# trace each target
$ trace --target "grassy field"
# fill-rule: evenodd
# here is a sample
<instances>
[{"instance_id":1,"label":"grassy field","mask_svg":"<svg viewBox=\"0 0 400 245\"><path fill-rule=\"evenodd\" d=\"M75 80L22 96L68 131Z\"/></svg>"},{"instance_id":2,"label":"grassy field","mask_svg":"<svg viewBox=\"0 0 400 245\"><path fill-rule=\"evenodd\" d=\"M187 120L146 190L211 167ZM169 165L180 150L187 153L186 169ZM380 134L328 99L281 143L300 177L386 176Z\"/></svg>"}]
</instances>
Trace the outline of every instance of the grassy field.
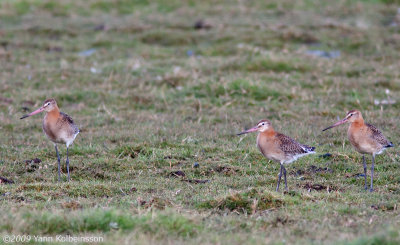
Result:
<instances>
[{"instance_id":1,"label":"grassy field","mask_svg":"<svg viewBox=\"0 0 400 245\"><path fill-rule=\"evenodd\" d=\"M399 1L382 0L354 1L265 0L235 1L90 0L86 1L60 0L2 0L0 8L0 176L12 180L13 184L0 183L0 237L20 234L51 236L61 234L75 236L101 235L107 244L255 244L400 244L400 159L397 146L377 157L374 193L363 191L362 158L348 143L345 126L322 133L323 128L344 117L348 110L359 109L367 121L377 126L395 145L399 146L400 67L400 16L396 17ZM280 165L267 160L257 151L255 134L240 137L234 135L264 118L269 119L277 130L316 148L317 154L305 157L287 167L289 192L274 192ZM46 98L55 98L62 111L72 116L82 130L70 150L71 182L66 182L65 147L60 145L63 166L62 183L57 182L57 161L53 145L45 137L41 128L42 115L19 121L20 116L39 107ZM334 58L312 56L310 50L332 51L341 56ZM203 19L196 30L194 24ZM381 105L383 100L394 102Z\"/></svg>"}]
</instances>

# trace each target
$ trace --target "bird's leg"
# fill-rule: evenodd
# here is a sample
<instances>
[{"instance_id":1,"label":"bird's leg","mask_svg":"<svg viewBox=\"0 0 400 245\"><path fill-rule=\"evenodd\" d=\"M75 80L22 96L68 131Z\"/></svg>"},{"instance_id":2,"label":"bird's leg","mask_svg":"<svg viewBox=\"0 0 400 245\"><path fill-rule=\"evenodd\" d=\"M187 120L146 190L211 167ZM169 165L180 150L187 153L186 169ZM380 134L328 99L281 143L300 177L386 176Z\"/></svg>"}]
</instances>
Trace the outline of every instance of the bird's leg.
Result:
<instances>
[{"instance_id":1,"label":"bird's leg","mask_svg":"<svg viewBox=\"0 0 400 245\"><path fill-rule=\"evenodd\" d=\"M287 191L288 190L287 185L286 172L286 168L282 165L281 165L283 169L284 178L285 184L285 190Z\"/></svg>"},{"instance_id":2,"label":"bird's leg","mask_svg":"<svg viewBox=\"0 0 400 245\"><path fill-rule=\"evenodd\" d=\"M365 190L366 190L368 189L367 184L367 167L365 159L365 155L363 153L363 162L364 172L365 186Z\"/></svg>"},{"instance_id":3,"label":"bird's leg","mask_svg":"<svg viewBox=\"0 0 400 245\"><path fill-rule=\"evenodd\" d=\"M373 192L373 182L374 168L375 156L373 153L372 157L372 161L371 172L371 179L370 192Z\"/></svg>"},{"instance_id":4,"label":"bird's leg","mask_svg":"<svg viewBox=\"0 0 400 245\"><path fill-rule=\"evenodd\" d=\"M58 162L58 179L59 183L61 179L61 175L60 171L61 173L60 158L57 146L55 143L55 148L57 156Z\"/></svg>"},{"instance_id":5,"label":"bird's leg","mask_svg":"<svg viewBox=\"0 0 400 245\"><path fill-rule=\"evenodd\" d=\"M279 187L282 175L283 167L282 163L281 165L280 172L278 176L278 180L276 190L277 192L279 189Z\"/></svg>"},{"instance_id":6,"label":"bird's leg","mask_svg":"<svg viewBox=\"0 0 400 245\"><path fill-rule=\"evenodd\" d=\"M67 152L66 163L67 169L68 181L70 181L70 176L69 165L68 150L68 146L67 148Z\"/></svg>"}]
</instances>

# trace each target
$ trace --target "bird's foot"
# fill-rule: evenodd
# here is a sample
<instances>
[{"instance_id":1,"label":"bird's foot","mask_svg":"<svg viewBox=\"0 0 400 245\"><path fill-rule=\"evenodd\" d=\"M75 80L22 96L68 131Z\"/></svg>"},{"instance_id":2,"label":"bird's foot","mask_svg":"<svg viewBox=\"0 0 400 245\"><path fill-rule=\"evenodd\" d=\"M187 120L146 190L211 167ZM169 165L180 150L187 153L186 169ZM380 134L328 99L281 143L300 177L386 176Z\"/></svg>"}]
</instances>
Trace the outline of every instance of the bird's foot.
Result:
<instances>
[{"instance_id":1,"label":"bird's foot","mask_svg":"<svg viewBox=\"0 0 400 245\"><path fill-rule=\"evenodd\" d=\"M374 191L372 187L371 189L370 187L369 192L373 192Z\"/></svg>"}]
</instances>

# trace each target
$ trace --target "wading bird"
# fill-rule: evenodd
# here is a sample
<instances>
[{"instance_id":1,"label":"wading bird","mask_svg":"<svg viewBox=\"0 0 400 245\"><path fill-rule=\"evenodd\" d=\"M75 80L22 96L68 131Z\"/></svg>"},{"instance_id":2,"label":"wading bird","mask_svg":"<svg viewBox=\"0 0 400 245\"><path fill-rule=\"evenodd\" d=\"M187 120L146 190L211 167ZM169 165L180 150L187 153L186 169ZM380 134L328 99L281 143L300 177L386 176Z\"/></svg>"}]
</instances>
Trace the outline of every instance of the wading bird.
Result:
<instances>
[{"instance_id":1,"label":"wading bird","mask_svg":"<svg viewBox=\"0 0 400 245\"><path fill-rule=\"evenodd\" d=\"M304 145L299 143L293 139L283 134L276 132L273 128L271 124L268 120L262 120L254 127L249 129L236 135L240 135L258 131L257 141L257 145L262 154L267 158L274 161L279 162L281 166L277 184L276 191L280 190L279 189L282 174L284 175L285 187L287 191L286 169L284 165L292 162L303 156L315 153L314 151L315 147L311 147L307 145Z\"/></svg>"},{"instance_id":2,"label":"wading bird","mask_svg":"<svg viewBox=\"0 0 400 245\"><path fill-rule=\"evenodd\" d=\"M337 122L331 126L323 130L324 131L334 127L338 126L347 122L351 122L347 133L350 142L357 151L362 154L363 158L364 175L365 183L365 190L368 190L367 183L367 168L365 158L365 154L371 154L372 156L371 176L370 191L371 193L373 190L373 177L374 171L375 155L383 153L386 148L393 147L393 143L388 141L382 133L374 126L370 124L364 122L361 112L357 110L352 110L347 113L345 118Z\"/></svg>"},{"instance_id":3,"label":"wading bird","mask_svg":"<svg viewBox=\"0 0 400 245\"><path fill-rule=\"evenodd\" d=\"M58 182L61 178L61 173L60 158L57 147L57 143L61 143L66 144L67 152L66 157L66 162L68 178L68 182L70 179L68 149L75 139L79 132L78 128L74 123L71 117L64 113L59 111L56 101L53 99L47 99L40 108L34 111L29 114L23 116L19 119L23 119L32 116L41 112L46 111L43 121L42 127L45 134L54 144L57 156L58 162Z\"/></svg>"}]
</instances>

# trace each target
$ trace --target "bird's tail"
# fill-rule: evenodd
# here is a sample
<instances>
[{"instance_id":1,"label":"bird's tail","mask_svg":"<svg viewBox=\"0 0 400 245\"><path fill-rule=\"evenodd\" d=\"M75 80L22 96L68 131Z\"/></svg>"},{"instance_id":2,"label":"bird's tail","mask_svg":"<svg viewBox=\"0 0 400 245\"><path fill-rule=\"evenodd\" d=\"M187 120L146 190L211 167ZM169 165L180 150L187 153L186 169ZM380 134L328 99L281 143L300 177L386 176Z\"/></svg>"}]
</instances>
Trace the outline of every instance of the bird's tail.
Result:
<instances>
[{"instance_id":1,"label":"bird's tail","mask_svg":"<svg viewBox=\"0 0 400 245\"><path fill-rule=\"evenodd\" d=\"M385 146L385 148L394 147L394 145L391 141L389 144Z\"/></svg>"},{"instance_id":2,"label":"bird's tail","mask_svg":"<svg viewBox=\"0 0 400 245\"><path fill-rule=\"evenodd\" d=\"M314 152L315 148L315 147L310 146L306 145L303 145L303 149L307 152L311 153Z\"/></svg>"}]
</instances>

